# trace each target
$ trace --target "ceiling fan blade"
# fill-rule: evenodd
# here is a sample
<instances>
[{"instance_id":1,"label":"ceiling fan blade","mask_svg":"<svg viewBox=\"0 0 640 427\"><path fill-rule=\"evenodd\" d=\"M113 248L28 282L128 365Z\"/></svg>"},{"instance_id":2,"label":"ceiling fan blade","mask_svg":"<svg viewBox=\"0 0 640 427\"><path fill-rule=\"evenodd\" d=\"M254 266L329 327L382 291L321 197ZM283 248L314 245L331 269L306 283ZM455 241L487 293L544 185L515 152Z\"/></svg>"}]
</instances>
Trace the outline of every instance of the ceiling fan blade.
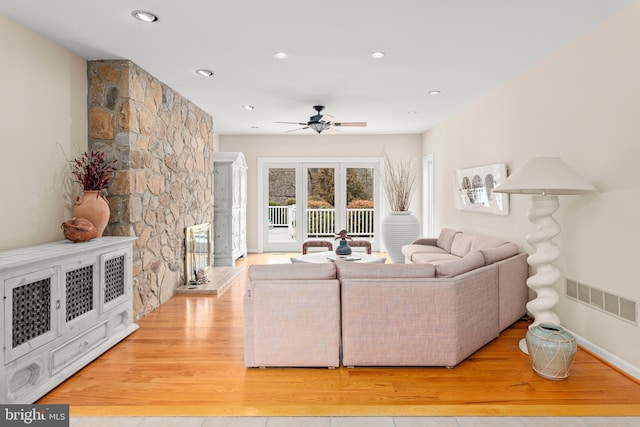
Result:
<instances>
[{"instance_id":1,"label":"ceiling fan blade","mask_svg":"<svg viewBox=\"0 0 640 427\"><path fill-rule=\"evenodd\" d=\"M349 127L366 127L368 123L364 122L340 122L338 123L333 123L334 126Z\"/></svg>"},{"instance_id":2,"label":"ceiling fan blade","mask_svg":"<svg viewBox=\"0 0 640 427\"><path fill-rule=\"evenodd\" d=\"M307 124L308 123L294 122L285 122L277 121L273 123L286 124L294 124L302 126L306 126Z\"/></svg>"},{"instance_id":3,"label":"ceiling fan blade","mask_svg":"<svg viewBox=\"0 0 640 427\"><path fill-rule=\"evenodd\" d=\"M283 133L288 133L300 130L308 129L310 127L306 126L305 127L299 128L294 129L286 131Z\"/></svg>"}]
</instances>

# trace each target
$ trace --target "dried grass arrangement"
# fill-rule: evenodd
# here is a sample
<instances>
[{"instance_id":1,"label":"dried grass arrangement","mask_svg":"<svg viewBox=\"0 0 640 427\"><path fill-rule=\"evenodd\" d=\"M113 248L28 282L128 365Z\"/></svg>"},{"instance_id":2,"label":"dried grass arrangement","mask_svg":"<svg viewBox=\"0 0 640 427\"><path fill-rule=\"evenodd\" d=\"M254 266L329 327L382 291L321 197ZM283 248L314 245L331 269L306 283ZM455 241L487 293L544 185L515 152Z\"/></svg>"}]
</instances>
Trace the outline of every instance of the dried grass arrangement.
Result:
<instances>
[{"instance_id":1,"label":"dried grass arrangement","mask_svg":"<svg viewBox=\"0 0 640 427\"><path fill-rule=\"evenodd\" d=\"M416 187L418 174L413 159L407 160L392 160L387 153L384 153L384 173L382 181L383 186L389 205L390 211L408 211L410 206L412 195Z\"/></svg>"}]
</instances>

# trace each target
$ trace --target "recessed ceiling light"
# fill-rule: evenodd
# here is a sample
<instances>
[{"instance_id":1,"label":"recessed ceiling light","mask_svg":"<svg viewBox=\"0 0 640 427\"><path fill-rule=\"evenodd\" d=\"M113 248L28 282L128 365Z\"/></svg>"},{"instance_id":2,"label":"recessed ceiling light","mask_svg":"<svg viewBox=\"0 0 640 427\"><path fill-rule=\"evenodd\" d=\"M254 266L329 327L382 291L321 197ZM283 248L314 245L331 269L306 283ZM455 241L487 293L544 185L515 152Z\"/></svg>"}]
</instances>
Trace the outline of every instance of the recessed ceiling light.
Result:
<instances>
[{"instance_id":1,"label":"recessed ceiling light","mask_svg":"<svg viewBox=\"0 0 640 427\"><path fill-rule=\"evenodd\" d=\"M290 56L291 55L285 52L277 52L273 54L273 58L276 59L288 59Z\"/></svg>"},{"instance_id":2,"label":"recessed ceiling light","mask_svg":"<svg viewBox=\"0 0 640 427\"><path fill-rule=\"evenodd\" d=\"M251 126L251 129L259 129L259 126Z\"/></svg>"},{"instance_id":3,"label":"recessed ceiling light","mask_svg":"<svg viewBox=\"0 0 640 427\"><path fill-rule=\"evenodd\" d=\"M209 77L214 75L214 73L212 70L206 69L198 69L197 68L196 73L202 76Z\"/></svg>"},{"instance_id":4,"label":"recessed ceiling light","mask_svg":"<svg viewBox=\"0 0 640 427\"><path fill-rule=\"evenodd\" d=\"M408 114L411 115L415 115L419 113L416 111L409 111Z\"/></svg>"},{"instance_id":5,"label":"recessed ceiling light","mask_svg":"<svg viewBox=\"0 0 640 427\"><path fill-rule=\"evenodd\" d=\"M373 59L380 59L384 57L385 55L385 53L381 51L377 51L370 54Z\"/></svg>"},{"instance_id":6,"label":"recessed ceiling light","mask_svg":"<svg viewBox=\"0 0 640 427\"><path fill-rule=\"evenodd\" d=\"M132 16L141 21L148 23L150 23L158 21L158 16L150 12L141 10L137 10L132 12Z\"/></svg>"},{"instance_id":7,"label":"recessed ceiling light","mask_svg":"<svg viewBox=\"0 0 640 427\"><path fill-rule=\"evenodd\" d=\"M242 108L248 110L253 110L255 107L252 105L243 105Z\"/></svg>"},{"instance_id":8,"label":"recessed ceiling light","mask_svg":"<svg viewBox=\"0 0 640 427\"><path fill-rule=\"evenodd\" d=\"M442 92L438 90L432 90L428 92L431 95L438 95Z\"/></svg>"}]
</instances>

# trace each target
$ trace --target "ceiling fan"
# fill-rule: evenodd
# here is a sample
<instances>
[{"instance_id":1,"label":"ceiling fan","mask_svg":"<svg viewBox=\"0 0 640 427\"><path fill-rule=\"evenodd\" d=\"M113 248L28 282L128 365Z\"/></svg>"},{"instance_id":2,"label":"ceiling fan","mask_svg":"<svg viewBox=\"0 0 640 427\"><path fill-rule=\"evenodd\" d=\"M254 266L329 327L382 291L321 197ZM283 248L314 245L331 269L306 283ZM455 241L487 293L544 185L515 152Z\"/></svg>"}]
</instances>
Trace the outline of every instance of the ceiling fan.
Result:
<instances>
[{"instance_id":1,"label":"ceiling fan","mask_svg":"<svg viewBox=\"0 0 640 427\"><path fill-rule=\"evenodd\" d=\"M332 122L335 118L332 116L325 114L323 116L322 112L326 106L318 105L312 107L316 110L316 114L310 117L308 122L276 122L274 123L294 124L304 126L300 128L294 129L284 132L287 133L311 128L318 133L320 133L326 130L336 132L335 127L366 127L367 123L365 122Z\"/></svg>"}]
</instances>

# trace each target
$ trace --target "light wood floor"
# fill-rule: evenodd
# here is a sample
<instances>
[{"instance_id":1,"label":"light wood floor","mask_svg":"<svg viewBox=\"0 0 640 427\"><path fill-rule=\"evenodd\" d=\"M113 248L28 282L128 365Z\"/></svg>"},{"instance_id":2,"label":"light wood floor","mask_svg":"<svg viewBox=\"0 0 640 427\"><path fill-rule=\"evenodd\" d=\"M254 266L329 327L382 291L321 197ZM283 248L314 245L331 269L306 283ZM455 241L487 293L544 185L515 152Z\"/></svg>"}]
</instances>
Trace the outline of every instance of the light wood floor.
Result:
<instances>
[{"instance_id":1,"label":"light wood floor","mask_svg":"<svg viewBox=\"0 0 640 427\"><path fill-rule=\"evenodd\" d=\"M140 329L37 402L71 404L71 416L167 415L200 416L225 415L260 416L298 415L311 416L347 415L444 416L484 415L605 416L640 415L640 384L608 366L580 348L569 378L564 381L550 381L537 376L530 368L527 356L519 352L517 344L526 331L526 323L520 322L505 331L502 335L455 368L363 368L315 369L291 368L245 369L243 363L242 296L246 288L246 271L220 296L176 296L139 322ZM264 263L288 259L289 254L250 255L237 264Z\"/></svg>"}]
</instances>

